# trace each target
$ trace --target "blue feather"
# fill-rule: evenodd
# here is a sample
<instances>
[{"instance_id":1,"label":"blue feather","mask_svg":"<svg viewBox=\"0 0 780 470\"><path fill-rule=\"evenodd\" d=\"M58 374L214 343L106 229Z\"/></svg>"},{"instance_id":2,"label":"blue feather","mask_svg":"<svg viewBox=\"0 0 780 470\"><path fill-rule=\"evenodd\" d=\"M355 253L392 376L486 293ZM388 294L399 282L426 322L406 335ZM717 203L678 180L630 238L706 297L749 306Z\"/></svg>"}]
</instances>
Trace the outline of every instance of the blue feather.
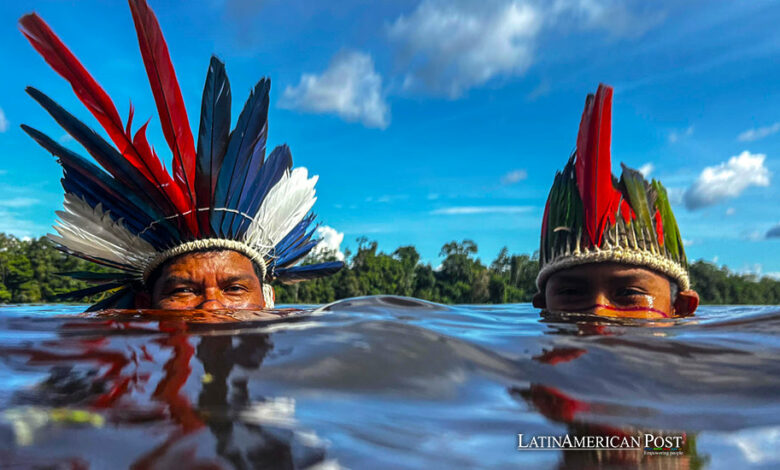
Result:
<instances>
[{"instance_id":1,"label":"blue feather","mask_svg":"<svg viewBox=\"0 0 780 470\"><path fill-rule=\"evenodd\" d=\"M178 240L178 231L155 209L147 203L139 199L132 191L99 168L82 157L59 144L49 137L33 128L22 124L22 129L39 144L58 158L64 170L63 186L66 191L85 198L92 208L99 202L103 204L104 208L111 211L113 221L123 218L127 227L135 234L156 220L162 220L142 236L155 246L169 245Z\"/></svg>"},{"instance_id":2,"label":"blue feather","mask_svg":"<svg viewBox=\"0 0 780 470\"><path fill-rule=\"evenodd\" d=\"M286 171L292 167L292 158L288 145L282 145L274 149L269 156L267 160L258 173L245 188L245 195L239 210L246 214L253 216L257 213L264 199L272 187L278 183ZM251 221L243 217L235 219L233 226L234 228L233 233L237 236L243 235L250 225Z\"/></svg>"},{"instance_id":3,"label":"blue feather","mask_svg":"<svg viewBox=\"0 0 780 470\"><path fill-rule=\"evenodd\" d=\"M195 186L198 208L211 207L216 187L218 174L226 152L230 133L231 91L224 64L212 55L203 93L201 109L200 126L198 135ZM212 211L198 213L199 226L202 234L210 234L212 230L211 223Z\"/></svg>"},{"instance_id":4,"label":"blue feather","mask_svg":"<svg viewBox=\"0 0 780 470\"><path fill-rule=\"evenodd\" d=\"M231 134L227 149L217 181L214 198L214 208L238 209L244 194L247 176L256 171L263 165L267 127L267 116L269 101L270 80L262 79L256 85L245 105L240 115L236 127ZM233 238L233 225L235 214L223 211L213 212L211 223L213 231L223 237Z\"/></svg>"},{"instance_id":5,"label":"blue feather","mask_svg":"<svg viewBox=\"0 0 780 470\"><path fill-rule=\"evenodd\" d=\"M330 262L280 269L276 271L276 280L286 284L290 284L326 276L331 275L339 271L345 264L340 261L335 262Z\"/></svg>"},{"instance_id":6,"label":"blue feather","mask_svg":"<svg viewBox=\"0 0 780 470\"><path fill-rule=\"evenodd\" d=\"M178 213L168 198L155 198L154 196L159 194L158 188L120 154L117 150L87 126L65 110L43 93L31 87L27 87L26 91L75 139L100 163L102 167L136 194L142 195L152 206L161 207L167 213Z\"/></svg>"},{"instance_id":7,"label":"blue feather","mask_svg":"<svg viewBox=\"0 0 780 470\"><path fill-rule=\"evenodd\" d=\"M310 213L299 222L276 246L274 252L276 256L280 256L295 243L302 238L306 238L304 236L308 227L314 220L316 216L312 213ZM309 238L315 229L316 231L316 225L310 233Z\"/></svg>"},{"instance_id":8,"label":"blue feather","mask_svg":"<svg viewBox=\"0 0 780 470\"><path fill-rule=\"evenodd\" d=\"M292 249L287 251L284 255L280 256L274 263L276 267L285 268L290 266L296 263L306 256L321 240L310 240L307 242L299 245Z\"/></svg>"}]
</instances>

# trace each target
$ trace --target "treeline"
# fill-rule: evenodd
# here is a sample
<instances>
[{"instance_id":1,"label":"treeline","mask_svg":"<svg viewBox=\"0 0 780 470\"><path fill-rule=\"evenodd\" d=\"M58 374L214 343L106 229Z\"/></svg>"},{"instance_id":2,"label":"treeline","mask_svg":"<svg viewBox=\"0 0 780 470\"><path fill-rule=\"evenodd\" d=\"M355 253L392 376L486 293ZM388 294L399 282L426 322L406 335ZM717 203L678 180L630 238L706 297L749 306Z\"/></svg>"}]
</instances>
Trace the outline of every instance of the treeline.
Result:
<instances>
[{"instance_id":1,"label":"treeline","mask_svg":"<svg viewBox=\"0 0 780 470\"><path fill-rule=\"evenodd\" d=\"M510 303L529 302L536 291L535 278L538 271L537 255L512 255L504 247L488 266L477 259L478 247L473 241L449 242L441 248L442 264L436 267L421 262L419 252L412 246L401 247L390 253L379 252L376 242L358 239L358 247L355 253L346 252L347 266L334 276L291 285L275 285L278 304L303 303L320 304L344 298L381 294L403 295L443 303ZM71 271L105 271L105 269L60 252L45 238L22 240L0 233L0 303L58 302L58 294L86 287L86 283L59 274ZM780 305L780 280L733 273L726 269L701 260L690 265L693 288L697 290L704 304L761 304ZM82 299L89 303L98 299Z\"/></svg>"},{"instance_id":2,"label":"treeline","mask_svg":"<svg viewBox=\"0 0 780 470\"><path fill-rule=\"evenodd\" d=\"M535 280L539 268L537 255L511 255L505 247L487 267L477 259L477 246L473 241L451 242L444 245L440 253L445 259L437 269L428 264L420 263L420 257L413 245L401 247L389 254L377 251L377 243L360 238L356 254L346 253L347 267L332 277L276 288L278 303L323 303L349 297L379 294L392 294L410 296L442 303L470 304L530 302L536 291ZM689 266L692 285L699 294L703 304L756 305L780 305L780 281L765 277L732 273L725 267L719 267L706 261L697 261Z\"/></svg>"}]
</instances>

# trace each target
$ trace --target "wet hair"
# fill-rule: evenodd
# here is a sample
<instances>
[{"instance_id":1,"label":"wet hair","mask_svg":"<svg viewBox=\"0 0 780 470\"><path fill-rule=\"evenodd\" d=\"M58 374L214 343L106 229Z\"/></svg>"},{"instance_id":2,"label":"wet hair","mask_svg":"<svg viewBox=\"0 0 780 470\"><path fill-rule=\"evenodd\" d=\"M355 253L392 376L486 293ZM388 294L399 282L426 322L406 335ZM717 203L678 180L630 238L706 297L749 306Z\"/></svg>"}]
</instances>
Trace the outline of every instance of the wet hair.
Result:
<instances>
[{"instance_id":1,"label":"wet hair","mask_svg":"<svg viewBox=\"0 0 780 470\"><path fill-rule=\"evenodd\" d=\"M669 279L670 287L670 301L673 306L675 302L680 291L680 288L677 282L673 280Z\"/></svg>"},{"instance_id":2,"label":"wet hair","mask_svg":"<svg viewBox=\"0 0 780 470\"><path fill-rule=\"evenodd\" d=\"M184 256L194 254L217 253L225 251L233 251L223 248L203 248L205 249L194 250L174 257L167 260L154 269L142 287L146 288L151 295L151 291L156 283L158 281L165 266ZM264 285L263 274L261 267L257 265L257 263L252 262L253 269L261 285Z\"/></svg>"}]
</instances>

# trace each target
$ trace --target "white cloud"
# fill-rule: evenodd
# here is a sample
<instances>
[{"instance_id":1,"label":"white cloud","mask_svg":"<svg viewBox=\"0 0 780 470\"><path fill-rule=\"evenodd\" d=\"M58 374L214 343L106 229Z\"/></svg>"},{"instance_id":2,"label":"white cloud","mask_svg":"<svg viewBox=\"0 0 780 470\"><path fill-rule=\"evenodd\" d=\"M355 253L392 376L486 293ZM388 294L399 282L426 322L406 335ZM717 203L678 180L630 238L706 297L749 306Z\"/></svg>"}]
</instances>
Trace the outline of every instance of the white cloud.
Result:
<instances>
[{"instance_id":1,"label":"white cloud","mask_svg":"<svg viewBox=\"0 0 780 470\"><path fill-rule=\"evenodd\" d=\"M280 102L280 107L314 113L333 113L350 122L358 121L367 127L386 128L390 121L390 112L382 90L382 78L375 70L373 60L370 55L359 52L345 52L335 56L326 70L319 75L313 74L303 74L297 86L286 86Z\"/></svg>"},{"instance_id":2,"label":"white cloud","mask_svg":"<svg viewBox=\"0 0 780 470\"><path fill-rule=\"evenodd\" d=\"M765 238L764 234L758 230L746 230L741 233L741 237L746 240L752 241L756 241L761 240Z\"/></svg>"},{"instance_id":3,"label":"white cloud","mask_svg":"<svg viewBox=\"0 0 780 470\"><path fill-rule=\"evenodd\" d=\"M341 251L340 246L344 238L344 233L338 231L331 227L325 225L318 227L316 232L320 239L319 244L310 253L315 256L326 254L334 254L338 260L343 261L345 257L343 252Z\"/></svg>"},{"instance_id":4,"label":"white cloud","mask_svg":"<svg viewBox=\"0 0 780 470\"><path fill-rule=\"evenodd\" d=\"M743 142L749 142L761 139L768 136L776 133L780 131L780 121L768 126L753 129L749 129L743 132L738 135L737 140Z\"/></svg>"},{"instance_id":5,"label":"white cloud","mask_svg":"<svg viewBox=\"0 0 780 470\"><path fill-rule=\"evenodd\" d=\"M509 77L522 75L533 64L537 41L542 33L563 35L570 31L594 29L607 31L618 36L638 36L659 22L664 16L639 3L642 12L632 12L623 2L615 0L485 0L478 2L471 0L423 0L411 13L397 17L388 27L388 37L397 47L398 59L410 69L404 80L404 88L422 88L456 98L470 88L481 85L496 77Z\"/></svg>"},{"instance_id":6,"label":"white cloud","mask_svg":"<svg viewBox=\"0 0 780 470\"><path fill-rule=\"evenodd\" d=\"M40 201L36 199L27 197L16 197L8 199L0 199L0 207L11 208L15 208L28 207L39 203Z\"/></svg>"},{"instance_id":7,"label":"white cloud","mask_svg":"<svg viewBox=\"0 0 780 470\"><path fill-rule=\"evenodd\" d=\"M3 133L7 131L9 126L9 123L2 108L0 108L0 133Z\"/></svg>"},{"instance_id":8,"label":"white cloud","mask_svg":"<svg viewBox=\"0 0 780 470\"><path fill-rule=\"evenodd\" d=\"M764 165L766 154L752 154L747 150L736 156L731 157L728 161L715 166L705 168L690 188L685 192L684 201L687 208L693 210L712 205L729 198L737 197L746 189L751 186L768 186L770 181L770 172Z\"/></svg>"},{"instance_id":9,"label":"white cloud","mask_svg":"<svg viewBox=\"0 0 780 470\"><path fill-rule=\"evenodd\" d=\"M653 163L648 162L640 167L638 170L645 178L649 178L655 168Z\"/></svg>"},{"instance_id":10,"label":"white cloud","mask_svg":"<svg viewBox=\"0 0 780 470\"><path fill-rule=\"evenodd\" d=\"M642 11L633 11L629 8L630 2L623 0L555 0L552 4L552 13L556 16L560 15L562 19L569 20L568 27L577 25L582 29L600 29L605 30L614 36L633 37L639 37L664 19L665 13L650 2L635 2L634 7Z\"/></svg>"},{"instance_id":11,"label":"white cloud","mask_svg":"<svg viewBox=\"0 0 780 470\"><path fill-rule=\"evenodd\" d=\"M523 180L527 179L528 175L527 171L523 169L514 170L509 172L503 176L501 180L502 184L507 185L516 183Z\"/></svg>"},{"instance_id":12,"label":"white cloud","mask_svg":"<svg viewBox=\"0 0 780 470\"><path fill-rule=\"evenodd\" d=\"M730 208L727 208L725 214L728 216L734 215L736 213L736 209L732 207L728 207Z\"/></svg>"},{"instance_id":13,"label":"white cloud","mask_svg":"<svg viewBox=\"0 0 780 470\"><path fill-rule=\"evenodd\" d=\"M530 211L534 208L530 206L455 206L457 207L452 207L437 209L430 213L434 215L461 215L484 214L510 214L525 213Z\"/></svg>"},{"instance_id":14,"label":"white cloud","mask_svg":"<svg viewBox=\"0 0 780 470\"><path fill-rule=\"evenodd\" d=\"M521 75L533 61L534 41L542 25L541 14L537 8L526 2L490 0L484 2L425 0L411 14L398 17L390 26L388 31L390 39L400 47L400 54L413 71L406 77L405 85L410 88L422 85L426 88L456 97L469 88L483 83L497 75Z\"/></svg>"},{"instance_id":15,"label":"white cloud","mask_svg":"<svg viewBox=\"0 0 780 470\"><path fill-rule=\"evenodd\" d=\"M409 196L405 194L395 194L393 195L383 195L379 197L374 199L377 203L390 203L396 201L405 200L409 198Z\"/></svg>"},{"instance_id":16,"label":"white cloud","mask_svg":"<svg viewBox=\"0 0 780 470\"><path fill-rule=\"evenodd\" d=\"M687 137L693 134L694 129L692 125L687 128L682 130L674 130L669 133L668 139L670 143L675 143L684 137Z\"/></svg>"}]
</instances>

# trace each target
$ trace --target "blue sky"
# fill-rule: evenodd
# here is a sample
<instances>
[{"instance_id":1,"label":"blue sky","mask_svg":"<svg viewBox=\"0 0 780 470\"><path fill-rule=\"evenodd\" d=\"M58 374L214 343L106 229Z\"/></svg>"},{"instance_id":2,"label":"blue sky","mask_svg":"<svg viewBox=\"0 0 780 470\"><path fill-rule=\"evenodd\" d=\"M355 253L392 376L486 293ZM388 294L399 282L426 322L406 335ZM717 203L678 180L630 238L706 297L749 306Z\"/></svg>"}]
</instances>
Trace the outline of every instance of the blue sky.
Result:
<instances>
[{"instance_id":1,"label":"blue sky","mask_svg":"<svg viewBox=\"0 0 780 470\"><path fill-rule=\"evenodd\" d=\"M573 149L584 98L602 82L614 85L612 164L617 171L620 162L649 170L669 188L690 259L712 260L738 271L780 274L780 159L780 29L780 8L768 1L688 1L524 0L452 1L420 0L319 2L291 0L210 0L198 1L150 0L166 35L193 126L196 122L209 55L216 54L227 64L237 114L252 85L262 76L272 77L269 144L290 144L295 162L320 175L316 210L322 223L345 235L341 248L354 248L360 235L377 241L383 251L413 243L426 260L437 266L439 249L447 241L471 238L478 244L481 258L489 263L504 245L517 254L537 249L541 213L552 179ZM19 33L15 22L24 12L37 11L86 65L126 116L130 99L136 108L136 124L151 117L150 139L168 165L170 158L162 137L126 2L102 0L3 1L0 7L0 37L4 70L0 101L0 231L33 237L46 233L62 203L59 169L53 158L23 134L18 124L28 123L78 149L24 91L26 85L36 86L92 125L98 126L64 81L49 68Z\"/></svg>"}]
</instances>

